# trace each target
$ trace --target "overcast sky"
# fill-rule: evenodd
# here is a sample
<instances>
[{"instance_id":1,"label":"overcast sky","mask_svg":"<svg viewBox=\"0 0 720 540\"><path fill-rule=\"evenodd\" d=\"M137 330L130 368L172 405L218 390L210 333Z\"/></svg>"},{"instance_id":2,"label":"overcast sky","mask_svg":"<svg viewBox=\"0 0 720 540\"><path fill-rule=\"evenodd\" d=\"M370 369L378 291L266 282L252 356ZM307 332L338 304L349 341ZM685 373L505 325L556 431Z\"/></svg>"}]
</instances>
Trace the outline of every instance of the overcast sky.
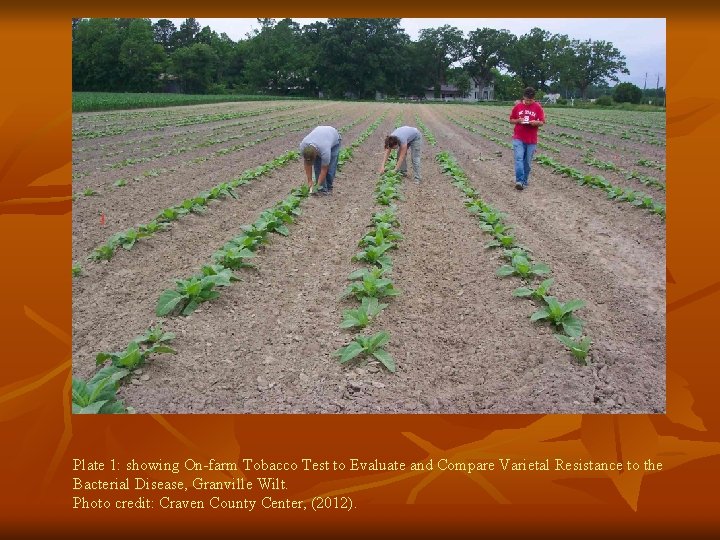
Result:
<instances>
[{"instance_id":1,"label":"overcast sky","mask_svg":"<svg viewBox=\"0 0 720 540\"><path fill-rule=\"evenodd\" d=\"M457 27L465 33L478 28L486 27L507 30L519 36L536 26L555 34L565 34L571 38L583 40L588 39L610 41L625 56L630 75L619 75L621 81L629 81L642 88L645 83L645 75L647 71L647 88L655 88L659 74L661 87L665 87L666 73L666 19L617 19L565 19L549 18L515 19L453 18L448 19L426 18L404 18L400 23L412 40L416 40L420 29L438 27L447 24ZM246 39L248 33L260 28L257 19L221 18L197 18L201 27L208 26L219 34L224 32L235 41ZM303 25L323 19L313 19L293 18L298 24ZM178 27L185 19L169 18ZM152 19L153 23L159 19Z\"/></svg>"}]
</instances>

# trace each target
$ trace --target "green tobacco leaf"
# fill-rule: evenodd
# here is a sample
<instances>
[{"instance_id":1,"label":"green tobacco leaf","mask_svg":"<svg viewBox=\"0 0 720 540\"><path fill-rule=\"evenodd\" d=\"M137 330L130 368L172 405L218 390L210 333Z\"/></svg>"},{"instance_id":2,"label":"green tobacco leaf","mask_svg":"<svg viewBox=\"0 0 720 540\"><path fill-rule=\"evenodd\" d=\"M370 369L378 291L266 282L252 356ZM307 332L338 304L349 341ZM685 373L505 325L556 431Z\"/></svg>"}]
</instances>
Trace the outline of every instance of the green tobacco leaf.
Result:
<instances>
[{"instance_id":1,"label":"green tobacco leaf","mask_svg":"<svg viewBox=\"0 0 720 540\"><path fill-rule=\"evenodd\" d=\"M379 304L378 298L371 297L369 298L367 297L362 299L362 309L364 309L367 314L369 318L373 318L383 310L388 304Z\"/></svg>"},{"instance_id":2,"label":"green tobacco leaf","mask_svg":"<svg viewBox=\"0 0 720 540\"><path fill-rule=\"evenodd\" d=\"M390 338L390 334L386 331L382 331L369 337L369 348L372 350L382 347L389 342Z\"/></svg>"},{"instance_id":3,"label":"green tobacco leaf","mask_svg":"<svg viewBox=\"0 0 720 540\"><path fill-rule=\"evenodd\" d=\"M377 358L390 372L395 373L396 371L396 365L394 360L388 352L383 349L377 349L372 353L375 358Z\"/></svg>"},{"instance_id":4,"label":"green tobacco leaf","mask_svg":"<svg viewBox=\"0 0 720 540\"><path fill-rule=\"evenodd\" d=\"M129 370L112 365L110 365L103 368L99 371L88 381L88 385L96 385L107 378L109 383L116 383L129 374Z\"/></svg>"},{"instance_id":5,"label":"green tobacco leaf","mask_svg":"<svg viewBox=\"0 0 720 540\"><path fill-rule=\"evenodd\" d=\"M157 327L150 327L143 336L138 339L142 343L160 343L168 341L172 341L176 337L174 333L165 332L159 324Z\"/></svg>"},{"instance_id":6,"label":"green tobacco leaf","mask_svg":"<svg viewBox=\"0 0 720 540\"><path fill-rule=\"evenodd\" d=\"M156 309L156 315L161 316L165 316L173 312L183 300L187 299L187 297L174 290L165 290L160 297Z\"/></svg>"},{"instance_id":7,"label":"green tobacco leaf","mask_svg":"<svg viewBox=\"0 0 720 540\"><path fill-rule=\"evenodd\" d=\"M550 317L550 313L548 309L546 308L542 308L531 315L530 319L532 323L533 322L545 319Z\"/></svg>"},{"instance_id":8,"label":"green tobacco leaf","mask_svg":"<svg viewBox=\"0 0 720 540\"><path fill-rule=\"evenodd\" d=\"M533 290L526 287L521 287L512 292L513 296L520 297L527 297L532 296L532 295L534 291Z\"/></svg>"},{"instance_id":9,"label":"green tobacco leaf","mask_svg":"<svg viewBox=\"0 0 720 540\"><path fill-rule=\"evenodd\" d=\"M114 355L109 353L101 352L96 355L96 365L99 365L103 363L109 359L112 359Z\"/></svg>"},{"instance_id":10,"label":"green tobacco leaf","mask_svg":"<svg viewBox=\"0 0 720 540\"><path fill-rule=\"evenodd\" d=\"M363 352L364 348L360 343L354 341L344 347L342 347L334 352L333 355L340 357L340 363L344 363L356 357Z\"/></svg>"},{"instance_id":11,"label":"green tobacco leaf","mask_svg":"<svg viewBox=\"0 0 720 540\"><path fill-rule=\"evenodd\" d=\"M199 307L200 302L197 302L199 301L192 299L194 300L190 300L183 310L181 311L181 315L183 316L187 316L189 315Z\"/></svg>"},{"instance_id":12,"label":"green tobacco leaf","mask_svg":"<svg viewBox=\"0 0 720 540\"><path fill-rule=\"evenodd\" d=\"M143 355L137 342L131 342L128 346L127 350L122 355L117 358L113 359L113 365L124 368L132 369L139 365L143 359Z\"/></svg>"},{"instance_id":13,"label":"green tobacco leaf","mask_svg":"<svg viewBox=\"0 0 720 540\"><path fill-rule=\"evenodd\" d=\"M568 336L575 337L579 337L582 333L583 321L571 314L564 316L561 322L563 329Z\"/></svg>"},{"instance_id":14,"label":"green tobacco leaf","mask_svg":"<svg viewBox=\"0 0 720 540\"><path fill-rule=\"evenodd\" d=\"M497 270L496 275L504 277L509 276L514 274L515 273L515 269L511 266L507 265L503 265Z\"/></svg>"},{"instance_id":15,"label":"green tobacco leaf","mask_svg":"<svg viewBox=\"0 0 720 540\"><path fill-rule=\"evenodd\" d=\"M83 380L78 378L72 377L72 400L73 404L77 404L80 406L84 406L88 404L89 398L90 393L87 387L87 383Z\"/></svg>"},{"instance_id":16,"label":"green tobacco leaf","mask_svg":"<svg viewBox=\"0 0 720 540\"><path fill-rule=\"evenodd\" d=\"M354 327L358 327L362 328L367 325L368 321L367 318L363 318L358 312L358 310L346 310L342 313L344 318L340 325L341 329L345 329Z\"/></svg>"},{"instance_id":17,"label":"green tobacco leaf","mask_svg":"<svg viewBox=\"0 0 720 540\"><path fill-rule=\"evenodd\" d=\"M100 409L99 414L125 414L126 410L122 402L117 400L113 400L108 402Z\"/></svg>"},{"instance_id":18,"label":"green tobacco leaf","mask_svg":"<svg viewBox=\"0 0 720 540\"><path fill-rule=\"evenodd\" d=\"M577 341L567 336L559 334L555 334L555 336L562 344L566 346L577 360L587 366L587 355L592 342L587 336Z\"/></svg>"},{"instance_id":19,"label":"green tobacco leaf","mask_svg":"<svg viewBox=\"0 0 720 540\"><path fill-rule=\"evenodd\" d=\"M566 313L570 313L574 311L582 308L586 305L584 301L577 299L573 299L563 304L563 311Z\"/></svg>"},{"instance_id":20,"label":"green tobacco leaf","mask_svg":"<svg viewBox=\"0 0 720 540\"><path fill-rule=\"evenodd\" d=\"M99 414L100 410L109 400L101 400L103 401L98 401L83 407L73 404L73 414Z\"/></svg>"},{"instance_id":21,"label":"green tobacco leaf","mask_svg":"<svg viewBox=\"0 0 720 540\"><path fill-rule=\"evenodd\" d=\"M541 282L536 291L536 295L541 297L545 296L554 282L554 278L550 278Z\"/></svg>"},{"instance_id":22,"label":"green tobacco leaf","mask_svg":"<svg viewBox=\"0 0 720 540\"><path fill-rule=\"evenodd\" d=\"M557 299L553 296L546 296L545 299L547 306L548 313L551 315L554 320L559 320L565 313L561 305Z\"/></svg>"},{"instance_id":23,"label":"green tobacco leaf","mask_svg":"<svg viewBox=\"0 0 720 540\"><path fill-rule=\"evenodd\" d=\"M177 354L177 351L170 347L166 345L156 345L152 347L146 351L150 354L156 354L162 353Z\"/></svg>"}]
</instances>

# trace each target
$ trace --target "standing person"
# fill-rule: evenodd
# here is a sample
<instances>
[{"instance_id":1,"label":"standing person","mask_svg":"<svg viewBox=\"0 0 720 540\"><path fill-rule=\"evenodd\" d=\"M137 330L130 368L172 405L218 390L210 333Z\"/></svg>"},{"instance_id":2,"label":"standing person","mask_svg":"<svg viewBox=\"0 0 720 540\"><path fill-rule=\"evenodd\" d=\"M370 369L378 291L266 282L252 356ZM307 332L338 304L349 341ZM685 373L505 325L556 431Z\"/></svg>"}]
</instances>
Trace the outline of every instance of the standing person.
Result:
<instances>
[{"instance_id":1,"label":"standing person","mask_svg":"<svg viewBox=\"0 0 720 540\"><path fill-rule=\"evenodd\" d=\"M331 126L318 126L307 135L302 141L299 148L304 160L304 167L308 185L312 194L320 194L327 195L331 194L336 173L341 142L342 138L338 130ZM313 180L312 176L313 166L318 187L317 191L313 192Z\"/></svg>"},{"instance_id":2,"label":"standing person","mask_svg":"<svg viewBox=\"0 0 720 540\"><path fill-rule=\"evenodd\" d=\"M535 94L534 88L528 87L524 90L522 100L512 108L509 120L511 124L515 124L512 143L513 147L516 183L515 184L516 189L522 190L528 187L528 181L531 168L531 162L538 143L538 128L545 123L544 109L534 100Z\"/></svg>"},{"instance_id":3,"label":"standing person","mask_svg":"<svg viewBox=\"0 0 720 540\"><path fill-rule=\"evenodd\" d=\"M407 162L406 157L409 147L413 153L411 157L413 166L414 179L416 183L420 183L421 179L420 159L422 146L422 136L420 131L416 128L408 126L402 126L393 131L390 135L386 137L384 145L385 150L382 163L378 172L382 173L391 151L399 147L397 162L394 171L400 171L403 175L407 175Z\"/></svg>"}]
</instances>

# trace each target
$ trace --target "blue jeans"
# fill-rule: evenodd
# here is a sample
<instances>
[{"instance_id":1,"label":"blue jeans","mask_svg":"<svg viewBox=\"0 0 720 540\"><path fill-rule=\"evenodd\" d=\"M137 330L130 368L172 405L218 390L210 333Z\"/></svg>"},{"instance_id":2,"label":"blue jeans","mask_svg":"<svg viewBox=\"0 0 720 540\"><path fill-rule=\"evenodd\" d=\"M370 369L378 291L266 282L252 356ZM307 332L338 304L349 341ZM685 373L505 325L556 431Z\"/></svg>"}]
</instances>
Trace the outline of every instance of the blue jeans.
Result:
<instances>
[{"instance_id":1,"label":"blue jeans","mask_svg":"<svg viewBox=\"0 0 720 540\"><path fill-rule=\"evenodd\" d=\"M516 182L520 183L527 187L530 172L531 170L531 164L537 145L538 144L527 144L514 138L512 141L514 156L514 162Z\"/></svg>"},{"instance_id":2,"label":"blue jeans","mask_svg":"<svg viewBox=\"0 0 720 540\"><path fill-rule=\"evenodd\" d=\"M331 148L331 156L325 181L325 187L328 189L332 189L337 167L341 141L339 143ZM320 176L322 161L319 153L314 162L315 179L317 180Z\"/></svg>"}]
</instances>

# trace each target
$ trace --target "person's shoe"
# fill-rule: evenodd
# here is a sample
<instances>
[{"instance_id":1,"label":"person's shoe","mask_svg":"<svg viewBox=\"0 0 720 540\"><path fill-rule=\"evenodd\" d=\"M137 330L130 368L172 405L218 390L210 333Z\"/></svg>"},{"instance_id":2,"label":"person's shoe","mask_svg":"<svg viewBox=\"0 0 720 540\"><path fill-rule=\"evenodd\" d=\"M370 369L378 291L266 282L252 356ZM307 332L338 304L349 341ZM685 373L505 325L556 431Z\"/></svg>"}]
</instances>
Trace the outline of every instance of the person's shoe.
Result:
<instances>
[{"instance_id":1,"label":"person's shoe","mask_svg":"<svg viewBox=\"0 0 720 540\"><path fill-rule=\"evenodd\" d=\"M421 182L421 180L417 178L415 178L414 181L415 184L420 184Z\"/></svg>"},{"instance_id":2,"label":"person's shoe","mask_svg":"<svg viewBox=\"0 0 720 540\"><path fill-rule=\"evenodd\" d=\"M317 190L317 194L320 195L328 195L329 193L328 189L326 187L322 187Z\"/></svg>"},{"instance_id":3,"label":"person's shoe","mask_svg":"<svg viewBox=\"0 0 720 540\"><path fill-rule=\"evenodd\" d=\"M522 190L524 189L524 185L520 182L516 182L515 187L518 190Z\"/></svg>"}]
</instances>

